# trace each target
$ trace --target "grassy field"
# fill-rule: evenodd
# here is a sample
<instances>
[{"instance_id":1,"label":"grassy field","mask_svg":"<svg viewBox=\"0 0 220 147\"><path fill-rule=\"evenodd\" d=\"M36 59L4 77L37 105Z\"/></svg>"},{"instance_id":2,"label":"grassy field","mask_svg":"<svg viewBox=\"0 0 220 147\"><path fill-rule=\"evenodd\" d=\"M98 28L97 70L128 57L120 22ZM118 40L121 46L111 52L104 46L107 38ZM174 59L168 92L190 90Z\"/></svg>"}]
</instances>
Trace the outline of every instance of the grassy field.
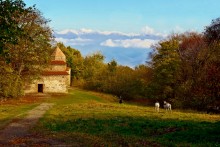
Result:
<instances>
[{"instance_id":1,"label":"grassy field","mask_svg":"<svg viewBox=\"0 0 220 147\"><path fill-rule=\"evenodd\" d=\"M41 102L48 102L55 103L54 107L49 110L32 131L34 133L39 133L46 138L53 139L68 145L77 146L155 146L220 146L220 115L211 115L203 113L193 112L187 112L175 110L171 113L161 110L159 114L154 111L154 107L130 104L122 103L124 104L119 104L116 98L108 95L76 89L72 89L68 95L53 96L49 98L42 98L31 103L20 104L15 110L21 112L32 108ZM2 116L3 110L8 108L5 106L1 105L0 112ZM14 116L18 115L18 112L7 111ZM0 121L5 120L1 117Z\"/></svg>"},{"instance_id":2,"label":"grassy field","mask_svg":"<svg viewBox=\"0 0 220 147\"><path fill-rule=\"evenodd\" d=\"M32 109L37 106L40 102L36 99L12 99L4 102L0 102L0 129L1 129L12 121L17 121L15 120L20 119L25 116L25 115L27 111Z\"/></svg>"}]
</instances>

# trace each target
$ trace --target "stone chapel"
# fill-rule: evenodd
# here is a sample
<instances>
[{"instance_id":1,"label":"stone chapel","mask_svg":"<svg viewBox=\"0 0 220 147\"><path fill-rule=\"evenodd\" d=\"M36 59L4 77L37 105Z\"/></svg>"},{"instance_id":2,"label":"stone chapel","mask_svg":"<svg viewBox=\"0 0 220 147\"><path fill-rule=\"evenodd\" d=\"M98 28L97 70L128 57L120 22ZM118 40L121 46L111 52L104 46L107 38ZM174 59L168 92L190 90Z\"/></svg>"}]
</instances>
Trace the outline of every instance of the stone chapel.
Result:
<instances>
[{"instance_id":1,"label":"stone chapel","mask_svg":"<svg viewBox=\"0 0 220 147\"><path fill-rule=\"evenodd\" d=\"M66 59L66 57L62 51L61 51L58 46L54 51L51 57L51 61L50 66L46 69L45 70L42 75L38 80L36 80L31 84L26 85L25 88L25 93L66 93L68 92L68 88L70 85L71 74L71 70L68 66L67 68Z\"/></svg>"}]
</instances>

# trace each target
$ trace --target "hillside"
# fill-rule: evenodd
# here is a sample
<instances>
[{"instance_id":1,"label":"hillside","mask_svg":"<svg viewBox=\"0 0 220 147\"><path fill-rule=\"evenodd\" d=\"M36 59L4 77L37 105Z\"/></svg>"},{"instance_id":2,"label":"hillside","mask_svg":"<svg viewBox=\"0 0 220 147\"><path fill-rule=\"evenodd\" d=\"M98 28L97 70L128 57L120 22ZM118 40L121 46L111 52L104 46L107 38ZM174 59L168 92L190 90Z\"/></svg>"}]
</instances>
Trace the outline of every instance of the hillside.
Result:
<instances>
[{"instance_id":1,"label":"hillside","mask_svg":"<svg viewBox=\"0 0 220 147\"><path fill-rule=\"evenodd\" d=\"M22 99L14 105L13 102L2 104L0 108L1 121L5 124L9 123L13 118L14 111L22 113L25 117L25 112L29 110L40 103L45 102L54 103L54 105L31 131L31 134L25 138L18 139L17 142L32 145L36 144L36 138L40 138L44 140L44 144L51 145L51 142L57 142L61 144L77 146L158 146L220 146L220 131L220 116L194 112L187 112L175 110L170 113L162 110L158 113L154 112L154 107L140 106L132 104L119 104L116 98L109 95L76 89L70 91L68 95L60 95L45 97L35 97ZM13 104L14 110L10 110ZM37 144L42 144L42 142L37 142Z\"/></svg>"}]
</instances>

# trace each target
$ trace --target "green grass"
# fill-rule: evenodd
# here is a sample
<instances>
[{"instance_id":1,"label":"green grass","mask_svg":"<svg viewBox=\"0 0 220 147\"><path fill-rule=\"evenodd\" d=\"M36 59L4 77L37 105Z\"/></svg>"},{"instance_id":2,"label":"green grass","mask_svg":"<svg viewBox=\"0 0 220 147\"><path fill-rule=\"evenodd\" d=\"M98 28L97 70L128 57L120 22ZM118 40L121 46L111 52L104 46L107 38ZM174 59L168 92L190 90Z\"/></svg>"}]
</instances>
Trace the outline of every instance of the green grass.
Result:
<instances>
[{"instance_id":1,"label":"green grass","mask_svg":"<svg viewBox=\"0 0 220 147\"><path fill-rule=\"evenodd\" d=\"M160 113L156 113L153 107L127 103L119 104L117 99L110 95L76 89L72 89L67 95L54 95L48 98L28 97L18 100L13 100L5 103L1 103L0 108L0 130L9 123L25 116L28 111L43 102L49 102L55 104L40 121L32 131L35 133L41 133L45 138L49 138L72 146L152 146L220 146L220 115L211 115L199 112L178 110L175 110L171 113L165 111L161 109Z\"/></svg>"},{"instance_id":2,"label":"green grass","mask_svg":"<svg viewBox=\"0 0 220 147\"><path fill-rule=\"evenodd\" d=\"M20 104L16 102L17 103L13 102L9 102L11 103L1 104L0 107L0 129L2 128L8 124L12 121L15 121L24 117L25 116L27 111L33 109L35 106L36 108L37 103L31 104L33 103L23 104L25 103L20 103Z\"/></svg>"},{"instance_id":3,"label":"green grass","mask_svg":"<svg viewBox=\"0 0 220 147\"><path fill-rule=\"evenodd\" d=\"M204 113L192 112L187 112L175 110L171 113L167 112L163 110L159 113L154 112L154 107L150 107L126 104L124 103L120 105L115 97L98 93L74 89L67 95L55 96L45 100L46 101L55 103L56 105L46 113L45 117L40 121L33 131L39 131L46 136L74 146L151 146L220 146L220 115L209 115Z\"/></svg>"}]
</instances>

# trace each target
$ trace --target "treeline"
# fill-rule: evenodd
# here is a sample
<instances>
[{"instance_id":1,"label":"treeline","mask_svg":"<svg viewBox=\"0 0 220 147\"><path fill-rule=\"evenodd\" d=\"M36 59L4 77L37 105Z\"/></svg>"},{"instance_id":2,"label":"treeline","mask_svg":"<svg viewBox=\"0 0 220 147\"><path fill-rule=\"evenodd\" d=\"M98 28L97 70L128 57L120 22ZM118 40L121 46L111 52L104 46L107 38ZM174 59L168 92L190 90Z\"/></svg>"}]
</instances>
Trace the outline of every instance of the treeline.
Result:
<instances>
[{"instance_id":1,"label":"treeline","mask_svg":"<svg viewBox=\"0 0 220 147\"><path fill-rule=\"evenodd\" d=\"M147 86L150 93L148 93L152 98L156 98L160 100L168 100L172 102L175 106L184 108L188 108L205 109L209 105L216 105L220 100L220 17L212 21L211 25L205 28L204 33L200 33L190 32L182 34L176 34L172 35L165 40L160 42L154 49L154 51L151 55L151 62L148 63L151 68L153 72L152 78L150 82Z\"/></svg>"},{"instance_id":2,"label":"treeline","mask_svg":"<svg viewBox=\"0 0 220 147\"><path fill-rule=\"evenodd\" d=\"M213 22L209 26L205 28L204 33L188 32L181 34L174 34L159 42L154 48L150 55L151 60L144 65L139 65L133 69L129 67L120 65L114 60L108 63L104 63L104 56L100 53L95 53L82 58L80 52L70 47L66 47L61 43L57 44L64 52L67 56L68 65L72 68L72 77L73 85L76 85L86 89L109 93L119 96L121 96L125 99L129 99L148 98L153 100L164 101L162 100L170 101L174 107L185 108L204 109L209 105L214 105L220 101L220 18L211 21Z\"/></svg>"},{"instance_id":3,"label":"treeline","mask_svg":"<svg viewBox=\"0 0 220 147\"><path fill-rule=\"evenodd\" d=\"M114 60L106 64L104 61L105 58L100 52L94 53L85 57L82 57L81 53L77 50L68 46L69 47L65 47L61 42L56 45L63 51L67 58L67 63L69 67L71 67L72 86L77 86L86 89L113 94L117 96L121 96L125 99L129 99L136 98L145 97L145 86L148 81L148 76L150 68L144 65L141 65L133 69L127 66L121 66Z\"/></svg>"}]
</instances>

